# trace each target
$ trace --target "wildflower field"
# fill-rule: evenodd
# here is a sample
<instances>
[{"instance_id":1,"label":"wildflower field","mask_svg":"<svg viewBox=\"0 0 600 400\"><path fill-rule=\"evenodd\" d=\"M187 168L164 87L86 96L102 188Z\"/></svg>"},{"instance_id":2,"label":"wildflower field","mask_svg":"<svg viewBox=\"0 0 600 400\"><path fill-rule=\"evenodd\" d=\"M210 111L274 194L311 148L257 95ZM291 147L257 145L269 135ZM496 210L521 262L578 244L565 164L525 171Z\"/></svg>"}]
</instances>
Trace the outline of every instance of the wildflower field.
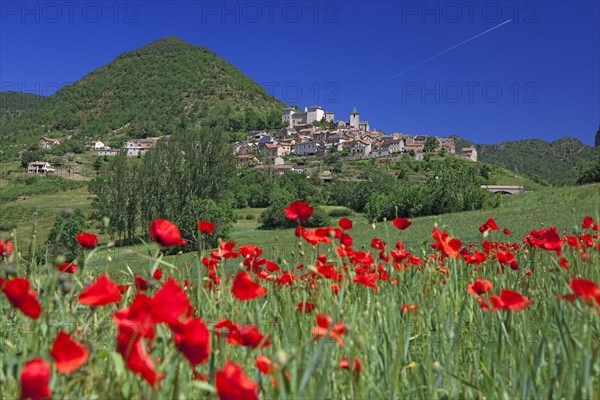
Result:
<instances>
[{"instance_id":1,"label":"wildflower field","mask_svg":"<svg viewBox=\"0 0 600 400\"><path fill-rule=\"evenodd\" d=\"M184 261L163 254L184 243L177 225L158 218L150 225L151 239L158 244L136 254L148 267L144 272L97 259L112 244L100 242L93 232L78 233L80 251L77 260L26 258L17 238L0 241L2 276L0 371L0 398L26 398L219 398L223 399L288 398L594 398L600 397L600 247L598 210L573 210L576 227L564 229L532 222L526 233L518 235L491 217L463 224L460 231L433 225L417 234L428 236L427 246L407 246L416 224L398 216L386 231L368 230L344 217L333 226L310 230L301 225L314 211L306 202L292 202L283 212L299 225L275 255L261 249L262 243L221 242L217 249L200 248ZM209 221L198 221L199 236L208 238L215 226ZM355 237L370 235L367 248L355 244Z\"/></svg>"}]
</instances>

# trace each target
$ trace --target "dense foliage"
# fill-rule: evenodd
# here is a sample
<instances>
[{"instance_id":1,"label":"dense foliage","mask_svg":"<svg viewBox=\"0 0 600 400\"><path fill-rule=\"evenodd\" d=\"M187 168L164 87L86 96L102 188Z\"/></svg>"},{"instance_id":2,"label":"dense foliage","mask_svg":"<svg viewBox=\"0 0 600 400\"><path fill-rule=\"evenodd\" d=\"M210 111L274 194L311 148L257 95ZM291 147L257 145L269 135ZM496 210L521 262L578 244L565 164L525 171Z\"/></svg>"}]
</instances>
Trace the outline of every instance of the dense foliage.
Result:
<instances>
[{"instance_id":1,"label":"dense foliage","mask_svg":"<svg viewBox=\"0 0 600 400\"><path fill-rule=\"evenodd\" d=\"M55 257L60 256L64 258L64 262L74 262L79 252L79 245L76 239L76 235L86 229L86 219L84 213L79 209L65 212L58 216L54 224L49 233L46 245L48 246L49 254Z\"/></svg>"},{"instance_id":2,"label":"dense foliage","mask_svg":"<svg viewBox=\"0 0 600 400\"><path fill-rule=\"evenodd\" d=\"M108 217L110 221L109 233L130 242L140 234L147 238L149 222L161 215L185 226L183 219L190 216L196 200L203 199L222 200L225 196L228 180L235 169L231 148L221 127L193 129L162 142L140 159L123 156L115 157L110 167L90 184L90 192L95 195L93 202L96 218ZM186 236L189 241L194 237ZM211 210L208 216L213 215Z\"/></svg>"},{"instance_id":3,"label":"dense foliage","mask_svg":"<svg viewBox=\"0 0 600 400\"><path fill-rule=\"evenodd\" d=\"M0 92L0 124L11 119L18 117L26 110L33 109L41 105L46 98L39 95L28 93L14 92L8 91L10 92Z\"/></svg>"},{"instance_id":4,"label":"dense foliage","mask_svg":"<svg viewBox=\"0 0 600 400\"><path fill-rule=\"evenodd\" d=\"M600 182L600 155L596 160L590 163L584 167L578 176L577 181L578 184L584 184L595 183Z\"/></svg>"}]
</instances>

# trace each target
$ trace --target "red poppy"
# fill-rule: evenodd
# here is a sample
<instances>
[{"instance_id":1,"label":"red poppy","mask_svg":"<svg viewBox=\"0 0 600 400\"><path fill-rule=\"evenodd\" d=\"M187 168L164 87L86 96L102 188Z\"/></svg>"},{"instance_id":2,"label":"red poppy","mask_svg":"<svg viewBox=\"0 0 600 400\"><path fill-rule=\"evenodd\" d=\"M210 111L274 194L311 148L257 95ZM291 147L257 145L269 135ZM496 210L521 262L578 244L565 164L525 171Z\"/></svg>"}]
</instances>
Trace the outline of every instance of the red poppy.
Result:
<instances>
[{"instance_id":1,"label":"red poppy","mask_svg":"<svg viewBox=\"0 0 600 400\"><path fill-rule=\"evenodd\" d=\"M153 339L155 335L154 324L151 311L152 299L142 293L138 293L129 307L117 311L113 316L113 321L118 325L118 332L117 341L124 346L139 340L142 338Z\"/></svg>"},{"instance_id":2,"label":"red poppy","mask_svg":"<svg viewBox=\"0 0 600 400\"><path fill-rule=\"evenodd\" d=\"M401 307L401 311L406 312L414 311L418 309L418 306L414 305L410 305L403 304Z\"/></svg>"},{"instance_id":3,"label":"red poppy","mask_svg":"<svg viewBox=\"0 0 600 400\"><path fill-rule=\"evenodd\" d=\"M304 222L310 218L313 213L314 209L306 203L301 201L297 201L290 203L287 209L283 209L284 212L287 218L291 220L299 220L300 222Z\"/></svg>"},{"instance_id":4,"label":"red poppy","mask_svg":"<svg viewBox=\"0 0 600 400\"><path fill-rule=\"evenodd\" d=\"M459 250L462 245L462 241L458 239L453 239L445 232L439 229L434 229L432 232L434 240L438 241L435 248L441 251L443 257L447 257L456 258L460 255Z\"/></svg>"},{"instance_id":5,"label":"red poppy","mask_svg":"<svg viewBox=\"0 0 600 400\"><path fill-rule=\"evenodd\" d=\"M41 304L37 296L37 292L30 289L29 281L25 278L19 277L4 282L3 291L9 301L25 315L33 319L38 319L42 312Z\"/></svg>"},{"instance_id":6,"label":"red poppy","mask_svg":"<svg viewBox=\"0 0 600 400\"><path fill-rule=\"evenodd\" d=\"M561 257L559 261L562 268L568 269L570 266L569 262L564 258Z\"/></svg>"},{"instance_id":7,"label":"red poppy","mask_svg":"<svg viewBox=\"0 0 600 400\"><path fill-rule=\"evenodd\" d=\"M353 282L359 283L365 286L373 288L377 293L379 289L375 282L379 279L379 274L377 273L372 273L370 274L358 274L352 279L352 283Z\"/></svg>"},{"instance_id":8,"label":"red poppy","mask_svg":"<svg viewBox=\"0 0 600 400\"><path fill-rule=\"evenodd\" d=\"M226 335L229 344L233 346L240 345L255 348L264 348L271 345L268 335L264 335L260 332L259 328L253 325L243 325L238 323L234 324L230 321L225 319L222 319L215 324L215 329L227 328L227 333L217 333L220 335Z\"/></svg>"},{"instance_id":9,"label":"red poppy","mask_svg":"<svg viewBox=\"0 0 600 400\"><path fill-rule=\"evenodd\" d=\"M412 225L412 222L407 219L399 217L398 218L394 218L392 222L395 227L400 230L403 230L407 228Z\"/></svg>"},{"instance_id":10,"label":"red poppy","mask_svg":"<svg viewBox=\"0 0 600 400\"><path fill-rule=\"evenodd\" d=\"M140 375L153 387L159 385L164 376L161 372L155 370L155 366L153 361L140 339L132 343L119 341L117 343L117 350L122 356L125 361L127 366L131 371Z\"/></svg>"},{"instance_id":11,"label":"red poppy","mask_svg":"<svg viewBox=\"0 0 600 400\"><path fill-rule=\"evenodd\" d=\"M21 388L21 399L27 399L38 400L51 397L52 395L49 385L51 369L49 363L39 357L26 362L20 374Z\"/></svg>"},{"instance_id":12,"label":"red poppy","mask_svg":"<svg viewBox=\"0 0 600 400\"><path fill-rule=\"evenodd\" d=\"M332 242L326 231L317 229L311 229L307 230L305 229L302 233L303 238L310 244L314 246L320 243L330 244Z\"/></svg>"},{"instance_id":13,"label":"red poppy","mask_svg":"<svg viewBox=\"0 0 600 400\"><path fill-rule=\"evenodd\" d=\"M517 292L505 289L502 289L500 297L493 294L490 298L492 302L494 309L502 309L512 311L519 311L527 307L534 303L526 297Z\"/></svg>"},{"instance_id":14,"label":"red poppy","mask_svg":"<svg viewBox=\"0 0 600 400\"><path fill-rule=\"evenodd\" d=\"M232 292L234 296L241 300L249 300L266 295L267 289L259 285L253 281L251 276L248 272L242 271L239 272L234 280L232 287Z\"/></svg>"},{"instance_id":15,"label":"red poppy","mask_svg":"<svg viewBox=\"0 0 600 400\"><path fill-rule=\"evenodd\" d=\"M135 275L135 285L138 290L142 291L146 291L148 288L147 280L141 276L137 275Z\"/></svg>"},{"instance_id":16,"label":"red poppy","mask_svg":"<svg viewBox=\"0 0 600 400\"><path fill-rule=\"evenodd\" d=\"M0 241L0 256L7 256L12 254L13 252L14 246L12 242L4 240Z\"/></svg>"},{"instance_id":17,"label":"red poppy","mask_svg":"<svg viewBox=\"0 0 600 400\"><path fill-rule=\"evenodd\" d=\"M161 245L166 247L170 246L185 245L187 242L181 238L181 234L179 229L176 225L169 221L165 219L157 219L152 221L150 225L150 235L151 239L155 241Z\"/></svg>"},{"instance_id":18,"label":"red poppy","mask_svg":"<svg viewBox=\"0 0 600 400\"><path fill-rule=\"evenodd\" d=\"M211 347L211 341L209 332L202 319L196 318L188 320L173 327L174 339L178 350L182 352L192 366L198 365L207 362L210 355Z\"/></svg>"},{"instance_id":19,"label":"red poppy","mask_svg":"<svg viewBox=\"0 0 600 400\"><path fill-rule=\"evenodd\" d=\"M336 340L341 346L345 345L341 335L345 334L345 324L342 322L336 322L334 325L332 318L326 314L317 314L316 318L317 326L311 328L315 341L325 336L330 328L331 326L331 330L328 335L328 337Z\"/></svg>"},{"instance_id":20,"label":"red poppy","mask_svg":"<svg viewBox=\"0 0 600 400\"><path fill-rule=\"evenodd\" d=\"M248 377L239 365L230 361L226 361L224 367L216 373L216 380L215 382L218 395L220 400L237 400L241 399L250 400L258 400L258 384L248 378Z\"/></svg>"},{"instance_id":21,"label":"red poppy","mask_svg":"<svg viewBox=\"0 0 600 400\"><path fill-rule=\"evenodd\" d=\"M338 222L340 227L344 230L348 230L352 228L353 226L353 221L347 218L341 218Z\"/></svg>"},{"instance_id":22,"label":"red poppy","mask_svg":"<svg viewBox=\"0 0 600 400\"><path fill-rule=\"evenodd\" d=\"M51 355L55 361L56 368L61 373L67 374L75 371L81 367L88 360L88 352L85 346L78 342L72 339L70 335L60 330L52 346Z\"/></svg>"},{"instance_id":23,"label":"red poppy","mask_svg":"<svg viewBox=\"0 0 600 400\"><path fill-rule=\"evenodd\" d=\"M355 358L353 362L353 371L357 373L361 372L362 366L362 365L359 359L360 358ZM340 359L339 366L339 368L349 370L350 368L349 361L347 357Z\"/></svg>"},{"instance_id":24,"label":"red poppy","mask_svg":"<svg viewBox=\"0 0 600 400\"><path fill-rule=\"evenodd\" d=\"M81 232L77 234L76 238L78 242L81 247L89 249L93 249L98 243L98 239L96 235L84 232Z\"/></svg>"},{"instance_id":25,"label":"red poppy","mask_svg":"<svg viewBox=\"0 0 600 400\"><path fill-rule=\"evenodd\" d=\"M510 235L511 233L509 229L507 228L506 227L503 231L504 234L506 235Z\"/></svg>"},{"instance_id":26,"label":"red poppy","mask_svg":"<svg viewBox=\"0 0 600 400\"><path fill-rule=\"evenodd\" d=\"M484 232L488 230L499 230L499 228L493 218L489 218L487 222L480 226L479 231L483 233Z\"/></svg>"},{"instance_id":27,"label":"red poppy","mask_svg":"<svg viewBox=\"0 0 600 400\"><path fill-rule=\"evenodd\" d=\"M339 292L340 288L338 284L333 283L329 285L332 290L333 294L337 296Z\"/></svg>"},{"instance_id":28,"label":"red poppy","mask_svg":"<svg viewBox=\"0 0 600 400\"><path fill-rule=\"evenodd\" d=\"M583 221L582 226L583 229L587 229L591 227L594 223L594 222L593 218L589 216L585 216Z\"/></svg>"},{"instance_id":29,"label":"red poppy","mask_svg":"<svg viewBox=\"0 0 600 400\"><path fill-rule=\"evenodd\" d=\"M58 271L72 274L76 272L77 268L77 265L73 263L63 263L57 267Z\"/></svg>"},{"instance_id":30,"label":"red poppy","mask_svg":"<svg viewBox=\"0 0 600 400\"><path fill-rule=\"evenodd\" d=\"M288 271L287 271L279 277L277 278L277 282L282 285L292 285L296 278L294 274L293 274Z\"/></svg>"},{"instance_id":31,"label":"red poppy","mask_svg":"<svg viewBox=\"0 0 600 400\"><path fill-rule=\"evenodd\" d=\"M219 249L211 252L211 258L217 260L223 259L236 258L240 255L232 249L235 247L235 242L219 242Z\"/></svg>"},{"instance_id":32,"label":"red poppy","mask_svg":"<svg viewBox=\"0 0 600 400\"><path fill-rule=\"evenodd\" d=\"M473 284L469 284L468 287L468 292L472 294L480 295L490 291L493 289L493 285L490 281L479 278Z\"/></svg>"},{"instance_id":33,"label":"red poppy","mask_svg":"<svg viewBox=\"0 0 600 400\"><path fill-rule=\"evenodd\" d=\"M153 273L153 277L155 280L159 280L161 279L163 274L161 269L157 268Z\"/></svg>"},{"instance_id":34,"label":"red poppy","mask_svg":"<svg viewBox=\"0 0 600 400\"><path fill-rule=\"evenodd\" d=\"M312 312L315 308L315 304L312 302L301 302L297 304L296 309L303 312L308 313Z\"/></svg>"},{"instance_id":35,"label":"red poppy","mask_svg":"<svg viewBox=\"0 0 600 400\"><path fill-rule=\"evenodd\" d=\"M564 299L573 302L576 297L581 297L587 304L593 305L593 300L600 306L600 290L597 284L589 280L583 279L579 279L573 278L569 285L574 294L560 295L556 297L559 299Z\"/></svg>"},{"instance_id":36,"label":"red poppy","mask_svg":"<svg viewBox=\"0 0 600 400\"><path fill-rule=\"evenodd\" d=\"M191 305L187 296L183 289L179 285L176 280L169 277L159 290L153 296L150 307L153 319L155 323L159 323L164 322L170 324L174 324L178 321L180 317L187 313L191 309Z\"/></svg>"},{"instance_id":37,"label":"red poppy","mask_svg":"<svg viewBox=\"0 0 600 400\"><path fill-rule=\"evenodd\" d=\"M216 223L205 221L202 221L198 222L198 228L200 231L201 232L206 234L209 235L212 233L216 225L214 224Z\"/></svg>"},{"instance_id":38,"label":"red poppy","mask_svg":"<svg viewBox=\"0 0 600 400\"><path fill-rule=\"evenodd\" d=\"M121 300L122 296L118 286L113 282L103 273L98 279L83 290L78 297L78 301L82 304L93 306L101 306L112 303L117 303Z\"/></svg>"},{"instance_id":39,"label":"red poppy","mask_svg":"<svg viewBox=\"0 0 600 400\"><path fill-rule=\"evenodd\" d=\"M255 364L257 368L262 374L267 375L271 375L275 373L277 369L277 364L275 364L267 357L263 355L258 355L255 361Z\"/></svg>"}]
</instances>

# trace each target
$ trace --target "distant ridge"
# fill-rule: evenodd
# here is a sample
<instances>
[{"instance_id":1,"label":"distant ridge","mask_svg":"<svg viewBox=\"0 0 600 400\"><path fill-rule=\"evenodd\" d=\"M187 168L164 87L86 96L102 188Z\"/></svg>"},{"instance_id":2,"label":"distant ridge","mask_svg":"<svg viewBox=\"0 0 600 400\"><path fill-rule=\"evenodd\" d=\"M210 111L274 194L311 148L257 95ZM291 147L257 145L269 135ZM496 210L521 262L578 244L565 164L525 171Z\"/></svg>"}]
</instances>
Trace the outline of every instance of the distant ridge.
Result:
<instances>
[{"instance_id":1,"label":"distant ridge","mask_svg":"<svg viewBox=\"0 0 600 400\"><path fill-rule=\"evenodd\" d=\"M532 139L508 142L503 142L491 145L483 144L476 144L465 140L457 136L454 136L457 148L474 146L478 153L478 157L480 161L501 166L510 170L525 174L534 179L542 179L554 184L574 184L580 169L600 154L600 148L594 148L586 145L577 139L570 137L561 138L552 142L548 142L538 139Z\"/></svg>"}]
</instances>

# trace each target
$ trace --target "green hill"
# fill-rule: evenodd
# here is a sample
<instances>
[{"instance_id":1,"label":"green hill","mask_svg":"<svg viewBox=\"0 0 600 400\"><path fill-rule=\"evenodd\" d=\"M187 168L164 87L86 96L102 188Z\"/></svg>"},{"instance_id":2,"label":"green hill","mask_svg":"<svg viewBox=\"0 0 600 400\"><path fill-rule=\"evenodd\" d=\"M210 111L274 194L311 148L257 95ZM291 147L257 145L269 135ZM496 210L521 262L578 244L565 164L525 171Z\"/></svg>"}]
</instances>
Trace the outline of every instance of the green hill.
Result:
<instances>
[{"instance_id":1,"label":"green hill","mask_svg":"<svg viewBox=\"0 0 600 400\"><path fill-rule=\"evenodd\" d=\"M218 121L226 124L231 132L269 127L280 123L280 111L283 106L276 98L270 97L264 89L236 68L206 48L193 45L174 37L167 37L136 50L122 54L110 63L92 72L73 84L63 88L34 108L23 112L22 116L3 122L0 127L0 135L15 141L18 136L46 134L59 137L66 135L88 139L113 135L139 137L176 133L197 122L214 123Z\"/></svg>"},{"instance_id":2,"label":"green hill","mask_svg":"<svg viewBox=\"0 0 600 400\"><path fill-rule=\"evenodd\" d=\"M510 142L503 142L491 145L483 144L475 144L455 136L457 150L463 147L476 146L479 161L500 166L519 173L524 174L536 180L540 178L554 184L562 185L575 183L578 173L582 167L595 159L600 153L600 148L589 147L575 138L567 137L551 142L535 139Z\"/></svg>"},{"instance_id":3,"label":"green hill","mask_svg":"<svg viewBox=\"0 0 600 400\"><path fill-rule=\"evenodd\" d=\"M25 111L37 108L46 100L46 97L34 94L15 92L10 91L8 92L0 92L0 123L3 123L11 119L21 116Z\"/></svg>"}]
</instances>

